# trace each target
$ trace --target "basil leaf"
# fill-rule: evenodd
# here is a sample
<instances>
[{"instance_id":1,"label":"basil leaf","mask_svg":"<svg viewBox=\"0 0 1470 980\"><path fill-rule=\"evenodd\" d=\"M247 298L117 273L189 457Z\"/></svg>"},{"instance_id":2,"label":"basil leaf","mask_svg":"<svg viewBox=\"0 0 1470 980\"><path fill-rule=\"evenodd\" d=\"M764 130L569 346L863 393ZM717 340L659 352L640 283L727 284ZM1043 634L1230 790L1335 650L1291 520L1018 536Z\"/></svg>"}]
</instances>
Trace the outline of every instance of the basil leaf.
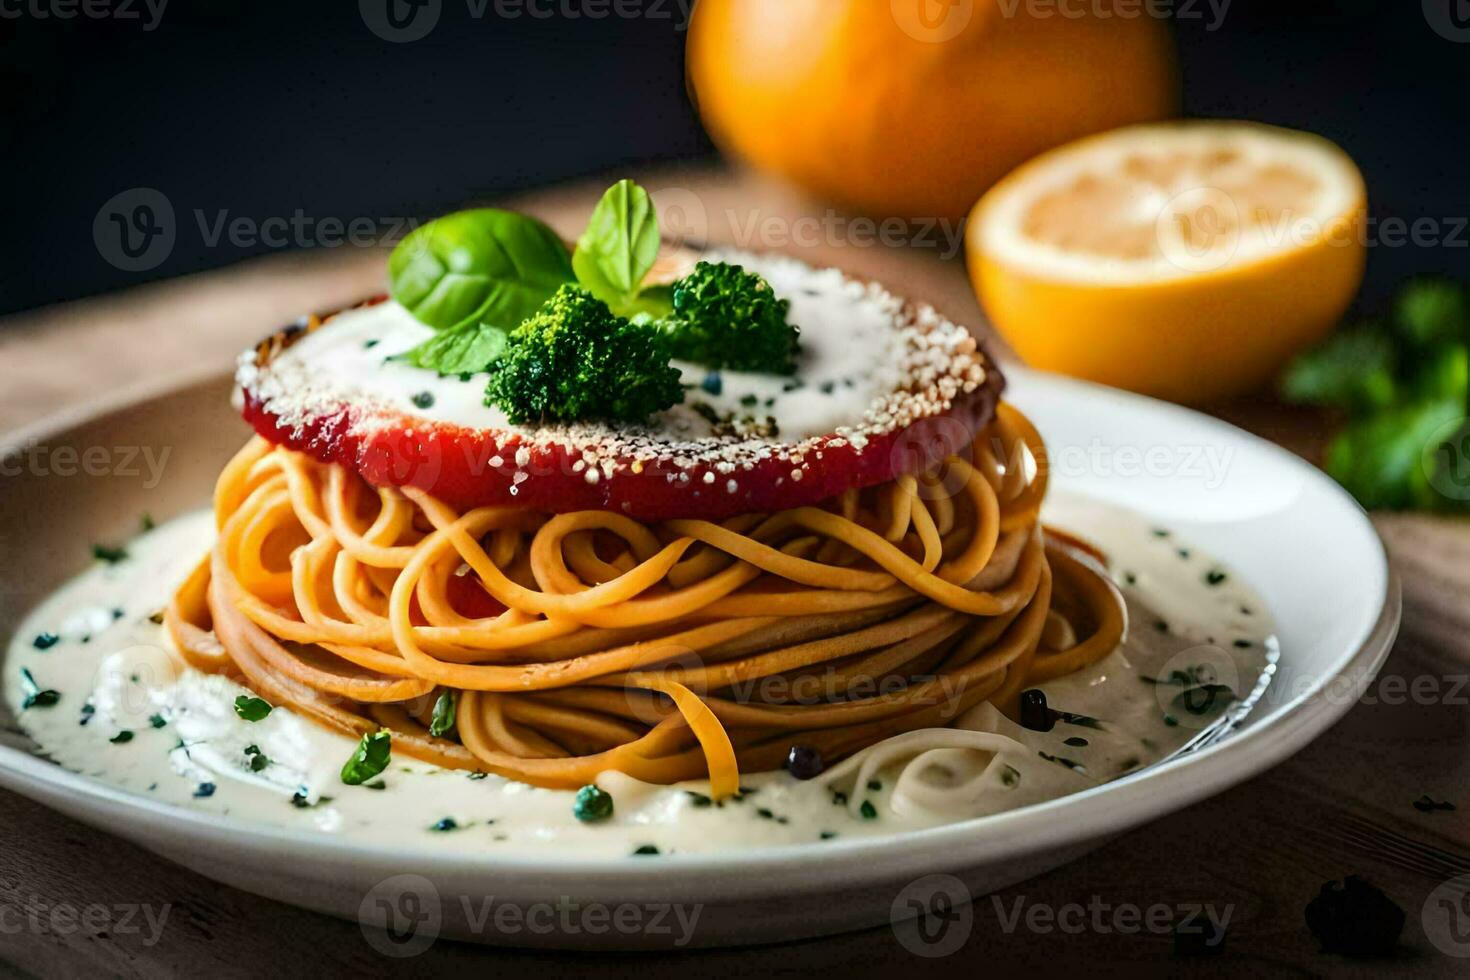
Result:
<instances>
[{"instance_id":1,"label":"basil leaf","mask_svg":"<svg viewBox=\"0 0 1470 980\"><path fill-rule=\"evenodd\" d=\"M642 315L654 320L660 320L673 314L673 288L671 284L657 284L643 288L631 302L627 303L620 315L632 319Z\"/></svg>"},{"instance_id":2,"label":"basil leaf","mask_svg":"<svg viewBox=\"0 0 1470 980\"><path fill-rule=\"evenodd\" d=\"M382 773L391 760L391 732L385 729L363 736L354 754L343 766L340 777L343 783L350 785L359 785Z\"/></svg>"},{"instance_id":3,"label":"basil leaf","mask_svg":"<svg viewBox=\"0 0 1470 980\"><path fill-rule=\"evenodd\" d=\"M628 305L637 297L640 285L657 258L660 245L660 236L655 206L647 192L632 180L620 180L607 191L597 205L577 246L572 262L578 281L620 315L632 315Z\"/></svg>"},{"instance_id":4,"label":"basil leaf","mask_svg":"<svg viewBox=\"0 0 1470 980\"><path fill-rule=\"evenodd\" d=\"M507 331L484 323L467 322L438 332L421 344L393 358L421 368L435 371L442 375L472 374L486 371L499 357L507 342Z\"/></svg>"},{"instance_id":5,"label":"basil leaf","mask_svg":"<svg viewBox=\"0 0 1470 980\"><path fill-rule=\"evenodd\" d=\"M548 225L527 216L495 209L477 209L452 213L415 229L395 248L388 262L392 296L421 322L437 330L482 323L510 330L541 307L560 285L573 281L574 275L564 242Z\"/></svg>"},{"instance_id":6,"label":"basil leaf","mask_svg":"<svg viewBox=\"0 0 1470 980\"><path fill-rule=\"evenodd\" d=\"M433 708L429 730L432 737L443 737L455 726L456 712L456 697L454 691L445 691L437 699Z\"/></svg>"}]
</instances>

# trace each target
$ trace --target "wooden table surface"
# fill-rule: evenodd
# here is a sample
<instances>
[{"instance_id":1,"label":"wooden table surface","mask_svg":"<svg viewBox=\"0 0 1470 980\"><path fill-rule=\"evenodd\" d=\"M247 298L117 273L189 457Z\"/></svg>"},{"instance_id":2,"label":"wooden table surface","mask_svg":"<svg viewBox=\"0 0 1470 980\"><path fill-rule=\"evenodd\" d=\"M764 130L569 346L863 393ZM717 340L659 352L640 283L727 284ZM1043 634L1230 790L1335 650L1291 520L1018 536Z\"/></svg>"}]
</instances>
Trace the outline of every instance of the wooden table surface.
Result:
<instances>
[{"instance_id":1,"label":"wooden table surface","mask_svg":"<svg viewBox=\"0 0 1470 980\"><path fill-rule=\"evenodd\" d=\"M1424 515L1375 516L1404 586L1403 631L1378 682L1342 722L1293 759L1241 787L1123 836L1071 865L976 902L970 940L949 958L922 960L905 951L889 928L779 947L615 958L531 953L440 942L414 960L382 960L356 926L228 889L9 793L0 793L6 847L0 848L0 964L17 974L68 975L87 970L123 975L207 973L259 977L310 967L313 973L544 970L554 974L755 975L824 971L835 977L931 968L967 975L1013 968L1066 973L1198 970L1204 973L1464 975L1470 948L1470 908L1453 915L1427 899L1440 884L1470 872L1470 761L1466 739L1470 708L1470 524ZM140 379L209 362L225 368L240 348L303 311L329 308L381 288L383 252L342 250L268 259L0 321L0 432ZM882 230L852 223L750 176L694 170L651 173L645 179L676 228L697 239L782 250L888 282L904 292L928 299L959 322L982 324L951 229L916 230L905 248L874 241ZM1023 906L1205 904L1232 910L1223 953L1181 959L1170 935L1131 933L1086 922L1080 932L1005 927L1019 899ZM1319 952L1302 912L1325 881L1361 874L1381 888L1407 913L1401 944L1393 956L1359 961ZM1323 439L1323 422L1261 398L1226 407L1224 417L1310 456ZM516 202L574 238L601 184L594 182L541 193ZM53 910L97 905L169 910L157 943L147 931L53 918ZM1412 804L1425 794L1459 809L1422 812Z\"/></svg>"}]
</instances>

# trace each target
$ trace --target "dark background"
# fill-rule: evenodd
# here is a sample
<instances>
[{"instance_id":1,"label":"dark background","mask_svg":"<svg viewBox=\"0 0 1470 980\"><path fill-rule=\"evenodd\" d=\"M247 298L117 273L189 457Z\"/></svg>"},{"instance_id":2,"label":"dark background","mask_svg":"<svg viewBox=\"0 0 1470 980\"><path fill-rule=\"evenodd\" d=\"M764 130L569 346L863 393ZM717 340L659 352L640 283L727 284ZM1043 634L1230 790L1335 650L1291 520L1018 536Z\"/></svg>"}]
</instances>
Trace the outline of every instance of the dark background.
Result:
<instances>
[{"instance_id":1,"label":"dark background","mask_svg":"<svg viewBox=\"0 0 1470 980\"><path fill-rule=\"evenodd\" d=\"M222 265L274 250L270 245L208 244L194 216L290 217L300 208L310 219L425 216L498 193L642 163L713 155L684 94L682 0L665 0L662 17L532 19L472 18L465 0L444 0L438 26L422 41L390 44L369 30L357 2L170 1L152 32L144 0L129 0L138 19L38 19L31 11L55 0L0 0L0 151L7 188L0 252L0 314ZM1450 41L1430 28L1419 0L1232 0L1219 29L1209 30L1209 15L1175 19L1183 69L1186 115L1249 118L1318 132L1345 146L1367 175L1374 219L1424 220L1420 244L1380 242L1373 248L1361 306L1379 306L1397 281L1416 273L1444 273L1470 280L1470 167L1470 44ZM143 273L119 270L98 254L92 223L108 198L135 187L157 187L177 210L178 240L165 262Z\"/></svg>"}]
</instances>

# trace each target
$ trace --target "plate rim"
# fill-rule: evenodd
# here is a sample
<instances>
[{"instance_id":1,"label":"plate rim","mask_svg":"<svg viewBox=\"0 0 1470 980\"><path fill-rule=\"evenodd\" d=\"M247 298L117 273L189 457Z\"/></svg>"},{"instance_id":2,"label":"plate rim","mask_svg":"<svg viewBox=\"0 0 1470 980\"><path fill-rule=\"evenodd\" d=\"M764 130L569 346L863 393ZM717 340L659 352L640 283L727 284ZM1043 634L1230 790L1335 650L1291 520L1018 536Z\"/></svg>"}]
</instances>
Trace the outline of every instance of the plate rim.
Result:
<instances>
[{"instance_id":1,"label":"plate rim","mask_svg":"<svg viewBox=\"0 0 1470 980\"><path fill-rule=\"evenodd\" d=\"M1105 386L1010 364L1006 372L1024 382L1075 388L1079 394L1129 402L1241 438L1338 496L1370 535L1384 586L1375 620L1337 670L1317 678L1280 707L1275 717L1202 750L1081 791L1013 810L931 827L878 836L704 853L661 855L656 861L547 853L529 857L372 844L180 807L127 792L19 748L0 744L0 785L75 818L81 809L99 819L118 809L166 823L195 847L218 846L237 856L263 855L274 861L297 858L317 867L367 868L411 858L418 873L447 879L487 874L534 875L539 886L654 885L665 890L716 874L723 898L828 891L835 885L859 885L901 873L975 866L996 859L1020 859L1047 849L1085 843L1158 819L1220 793L1283 762L1327 730L1355 705L1390 653L1402 619L1401 588L1380 535L1367 514L1341 486L1297 455L1230 423L1192 409ZM64 409L0 435L0 457L145 401L166 398L192 387L229 381L233 372L208 364L127 385ZM1085 825L1050 818L1057 810L1087 805ZM1324 689L1347 679L1350 696L1321 698ZM48 796L64 796L76 806L54 806ZM832 861L861 855L863 861ZM1153 791L1135 789L1146 782Z\"/></svg>"}]
</instances>

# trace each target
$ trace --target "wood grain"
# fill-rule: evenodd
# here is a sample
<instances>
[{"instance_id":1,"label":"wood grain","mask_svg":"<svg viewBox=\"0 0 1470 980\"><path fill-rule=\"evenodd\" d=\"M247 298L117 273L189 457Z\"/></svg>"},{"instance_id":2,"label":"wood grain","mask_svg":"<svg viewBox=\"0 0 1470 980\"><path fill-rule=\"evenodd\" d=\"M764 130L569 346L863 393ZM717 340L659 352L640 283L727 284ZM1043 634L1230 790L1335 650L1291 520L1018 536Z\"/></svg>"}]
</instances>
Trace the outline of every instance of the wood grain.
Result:
<instances>
[{"instance_id":1,"label":"wood grain","mask_svg":"<svg viewBox=\"0 0 1470 980\"><path fill-rule=\"evenodd\" d=\"M1465 961L1445 955L1425 936L1426 898L1441 882L1470 872L1470 707L1470 524L1418 515L1375 516L1404 586L1404 629L1381 677L1341 723L1296 757L1248 784L1127 835L1067 867L975 903L972 935L962 950L945 959L922 960L903 949L889 929L781 947L615 958L525 953L440 942L412 961L381 960L355 926L223 887L11 794L0 794L7 846L0 850L0 966L19 975L179 975L262 976L305 970L328 975L395 971L408 975L535 970L552 974L641 975L886 975L927 968L969 976L1020 970L1068 973L1306 974L1463 976ZM240 348L304 311L329 308L382 288L380 251L283 256L0 321L1 429L9 429L141 378L210 362L225 366ZM984 325L955 251L957 229L936 228L907 248L882 245L862 227L751 177L701 169L648 174L645 181L691 239L781 250L882 280L930 301L961 322ZM1181 958L1171 936L1088 926L1078 933L1005 928L1019 906L1209 904L1232 911L1223 953ZM1402 941L1391 957L1360 961L1319 953L1302 911L1325 881L1359 873L1379 886L1408 913ZM1325 435L1323 420L1258 397L1223 407L1222 416L1312 458ZM517 201L572 237L601 184L591 181ZM146 907L167 917L155 943L151 931L121 921L126 908ZM90 925L51 920L52 909L106 907ZM1456 804L1456 811L1420 812L1412 803L1423 795Z\"/></svg>"}]
</instances>

